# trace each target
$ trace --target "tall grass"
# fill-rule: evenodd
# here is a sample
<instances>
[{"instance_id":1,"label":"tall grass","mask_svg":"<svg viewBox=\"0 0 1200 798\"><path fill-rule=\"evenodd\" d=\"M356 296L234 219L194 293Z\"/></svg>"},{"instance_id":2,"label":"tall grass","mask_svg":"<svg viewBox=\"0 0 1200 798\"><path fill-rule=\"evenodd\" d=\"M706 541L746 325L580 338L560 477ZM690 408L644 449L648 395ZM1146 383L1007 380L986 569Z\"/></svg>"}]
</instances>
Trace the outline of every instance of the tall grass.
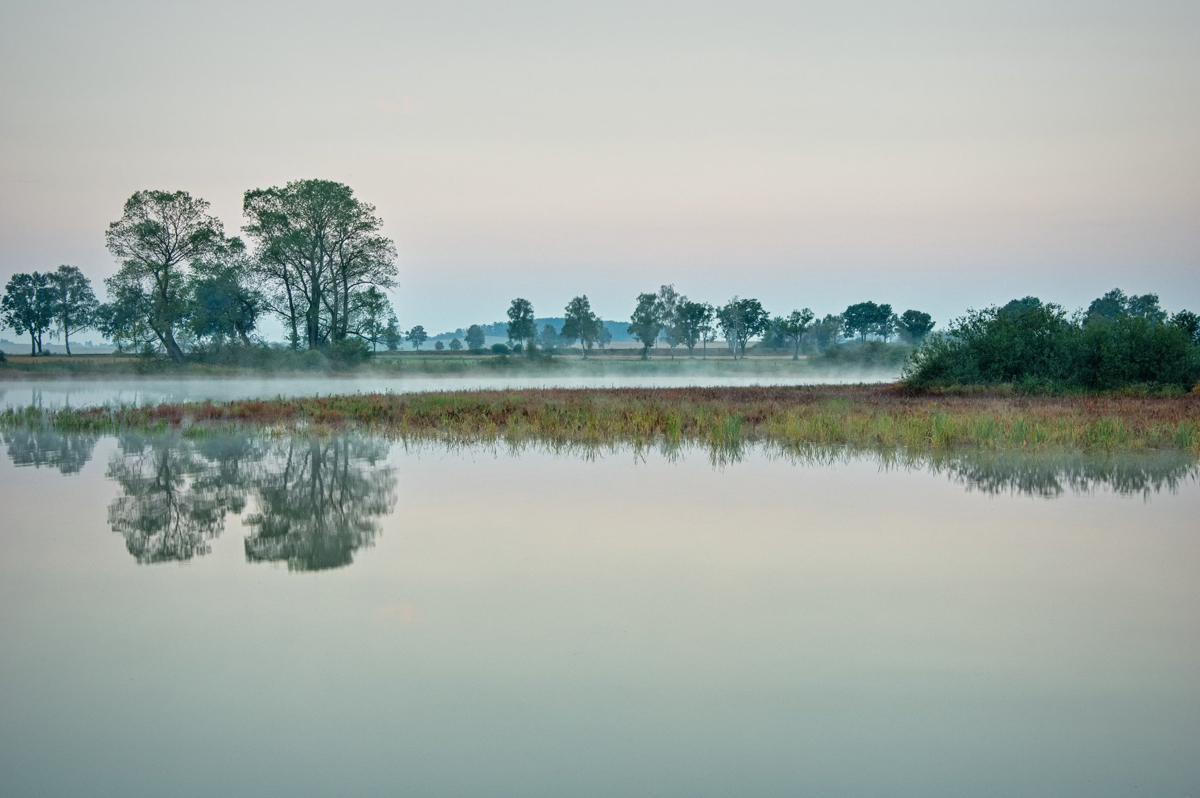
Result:
<instances>
[{"instance_id":1,"label":"tall grass","mask_svg":"<svg viewBox=\"0 0 1200 798\"><path fill-rule=\"evenodd\" d=\"M801 452L814 446L943 451L966 447L998 451L1055 449L1106 452L1171 449L1200 454L1200 394L1155 397L1101 396L1028 397L1009 393L974 392L955 395L914 395L894 386L792 387L492 391L409 394L371 394L309 398L51 410L28 408L3 411L0 426L40 426L64 430L101 432L155 427L192 429L234 427L319 430L364 429L406 440L434 440L456 443L541 441L554 446L669 445L704 445L716 452L734 452L748 443L769 443L782 451Z\"/></svg>"}]
</instances>

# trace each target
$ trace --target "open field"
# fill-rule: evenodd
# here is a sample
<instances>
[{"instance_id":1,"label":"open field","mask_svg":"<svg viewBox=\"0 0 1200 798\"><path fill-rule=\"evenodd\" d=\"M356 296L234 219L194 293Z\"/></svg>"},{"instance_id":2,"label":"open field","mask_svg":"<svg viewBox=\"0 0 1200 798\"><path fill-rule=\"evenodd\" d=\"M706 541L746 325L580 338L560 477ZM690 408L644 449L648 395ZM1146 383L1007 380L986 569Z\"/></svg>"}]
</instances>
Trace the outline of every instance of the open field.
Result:
<instances>
[{"instance_id":1,"label":"open field","mask_svg":"<svg viewBox=\"0 0 1200 798\"><path fill-rule=\"evenodd\" d=\"M543 443L554 446L703 445L718 450L765 442L788 452L810 447L844 446L932 451L966 447L994 450L1120 451L1170 449L1200 454L1200 393L1175 396L1086 395L1054 397L1031 397L996 391L920 396L896 386L854 386L492 391L364 395L127 407L50 410L31 408L4 411L0 425L48 427L64 431L108 432L126 429L181 428L197 433L207 429L252 428L328 431L353 428L413 441Z\"/></svg>"}]
</instances>

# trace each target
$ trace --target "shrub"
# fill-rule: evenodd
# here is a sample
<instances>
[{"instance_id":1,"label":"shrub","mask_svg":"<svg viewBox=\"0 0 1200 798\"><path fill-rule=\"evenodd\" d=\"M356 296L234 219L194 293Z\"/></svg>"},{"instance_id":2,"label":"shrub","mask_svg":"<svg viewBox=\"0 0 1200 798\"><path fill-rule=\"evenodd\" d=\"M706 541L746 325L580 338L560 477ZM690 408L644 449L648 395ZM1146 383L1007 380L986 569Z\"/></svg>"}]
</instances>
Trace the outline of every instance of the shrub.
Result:
<instances>
[{"instance_id":1,"label":"shrub","mask_svg":"<svg viewBox=\"0 0 1200 798\"><path fill-rule=\"evenodd\" d=\"M371 353L369 345L364 340L357 338L347 338L330 344L324 352L331 362L338 365L353 365L363 363L369 358Z\"/></svg>"},{"instance_id":2,"label":"shrub","mask_svg":"<svg viewBox=\"0 0 1200 798\"><path fill-rule=\"evenodd\" d=\"M494 354L501 355L506 355L511 352L510 348L506 345L502 343L497 343L492 345L491 350Z\"/></svg>"}]
</instances>

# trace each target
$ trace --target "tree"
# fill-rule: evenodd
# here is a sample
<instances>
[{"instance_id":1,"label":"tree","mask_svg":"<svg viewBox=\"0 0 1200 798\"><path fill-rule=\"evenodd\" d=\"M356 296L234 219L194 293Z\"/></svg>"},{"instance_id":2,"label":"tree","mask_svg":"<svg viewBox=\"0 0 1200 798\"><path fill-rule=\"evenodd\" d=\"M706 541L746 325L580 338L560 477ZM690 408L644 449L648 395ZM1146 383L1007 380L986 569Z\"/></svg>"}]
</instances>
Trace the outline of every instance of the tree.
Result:
<instances>
[{"instance_id":1,"label":"tree","mask_svg":"<svg viewBox=\"0 0 1200 798\"><path fill-rule=\"evenodd\" d=\"M648 359L650 349L657 340L661 329L661 316L657 294L652 293L644 293L638 295L636 308L631 317L631 323L627 331L643 344L642 359Z\"/></svg>"},{"instance_id":2,"label":"tree","mask_svg":"<svg viewBox=\"0 0 1200 798\"><path fill-rule=\"evenodd\" d=\"M455 352L463 350L463 345L459 338L455 337L450 341L448 346L450 350Z\"/></svg>"},{"instance_id":3,"label":"tree","mask_svg":"<svg viewBox=\"0 0 1200 798\"><path fill-rule=\"evenodd\" d=\"M539 344L545 351L550 352L557 347L559 336L556 328L551 324L545 324L537 340Z\"/></svg>"},{"instance_id":4,"label":"tree","mask_svg":"<svg viewBox=\"0 0 1200 798\"><path fill-rule=\"evenodd\" d=\"M687 303L687 297L680 295L674 288L673 284L661 286L658 295L658 309L661 324L660 337L669 347L673 359L673 349L682 342L677 326L678 322L677 314L680 303Z\"/></svg>"},{"instance_id":5,"label":"tree","mask_svg":"<svg viewBox=\"0 0 1200 798\"><path fill-rule=\"evenodd\" d=\"M689 356L693 356L695 345L702 341L705 329L711 327L714 311L710 304L689 301L685 299L676 307L675 318L675 333L679 342L687 347Z\"/></svg>"},{"instance_id":6,"label":"tree","mask_svg":"<svg viewBox=\"0 0 1200 798\"><path fill-rule=\"evenodd\" d=\"M827 314L821 321L814 324L811 328L811 334L819 350L823 351L839 342L844 326L843 318L839 315Z\"/></svg>"},{"instance_id":7,"label":"tree","mask_svg":"<svg viewBox=\"0 0 1200 798\"><path fill-rule=\"evenodd\" d=\"M518 343L523 342L529 342L529 354L533 354L533 343L537 335L533 306L527 299L518 298L513 300L507 312L509 320L507 327L507 334L510 341Z\"/></svg>"},{"instance_id":8,"label":"tree","mask_svg":"<svg viewBox=\"0 0 1200 798\"><path fill-rule=\"evenodd\" d=\"M354 320L352 332L372 345L372 351L376 351L378 343L385 340L386 326L390 318L394 318L388 297L373 284L356 296L352 315Z\"/></svg>"},{"instance_id":9,"label":"tree","mask_svg":"<svg viewBox=\"0 0 1200 798\"><path fill-rule=\"evenodd\" d=\"M433 348L437 351L443 351L445 348L445 344L440 340L436 340Z\"/></svg>"},{"instance_id":10,"label":"tree","mask_svg":"<svg viewBox=\"0 0 1200 798\"><path fill-rule=\"evenodd\" d=\"M910 309L903 312L898 319L898 325L904 336L913 343L919 345L932 330L935 325L929 313Z\"/></svg>"},{"instance_id":11,"label":"tree","mask_svg":"<svg viewBox=\"0 0 1200 798\"><path fill-rule=\"evenodd\" d=\"M370 287L393 288L396 274L394 243L380 233L382 225L374 207L356 198L349 186L329 180L299 180L282 187L246 191L242 209L250 222L244 230L256 244L257 260L262 277L272 290L271 308L290 327L292 339L298 343L303 325L303 339L311 350L346 338L351 332L355 296Z\"/></svg>"},{"instance_id":12,"label":"tree","mask_svg":"<svg viewBox=\"0 0 1200 798\"><path fill-rule=\"evenodd\" d=\"M596 333L596 343L598 347L602 349L612 342L612 333L603 321L597 318Z\"/></svg>"},{"instance_id":13,"label":"tree","mask_svg":"<svg viewBox=\"0 0 1200 798\"><path fill-rule=\"evenodd\" d=\"M8 281L3 298L0 298L0 320L19 334L30 335L31 357L42 353L42 336L49 329L55 318L55 297L48 276L35 271L31 273L16 273Z\"/></svg>"},{"instance_id":14,"label":"tree","mask_svg":"<svg viewBox=\"0 0 1200 798\"><path fill-rule=\"evenodd\" d=\"M1172 326L1179 328L1185 333L1194 344L1200 345L1200 316L1188 310L1181 310L1172 317L1170 322Z\"/></svg>"},{"instance_id":15,"label":"tree","mask_svg":"<svg viewBox=\"0 0 1200 798\"><path fill-rule=\"evenodd\" d=\"M485 344L485 335L479 324L472 324L468 329L465 336L468 349L473 352L477 352L483 349Z\"/></svg>"},{"instance_id":16,"label":"tree","mask_svg":"<svg viewBox=\"0 0 1200 798\"><path fill-rule=\"evenodd\" d=\"M792 311L789 316L783 319L780 328L786 337L793 345L793 360L798 360L799 352L802 339L814 319L814 314L809 308Z\"/></svg>"},{"instance_id":17,"label":"tree","mask_svg":"<svg viewBox=\"0 0 1200 798\"><path fill-rule=\"evenodd\" d=\"M71 335L93 326L95 322L95 315L99 305L90 282L76 266L62 265L54 272L46 275L53 298L53 308L54 322L58 333L62 335L67 355L71 355L69 339Z\"/></svg>"},{"instance_id":18,"label":"tree","mask_svg":"<svg viewBox=\"0 0 1200 798\"><path fill-rule=\"evenodd\" d=\"M886 308L886 316L890 318L891 312L890 304L882 306L872 302L863 302L849 306L842 315L844 329L852 335L858 335L864 343L869 334L878 334L881 323L884 319L884 308Z\"/></svg>"},{"instance_id":19,"label":"tree","mask_svg":"<svg viewBox=\"0 0 1200 798\"><path fill-rule=\"evenodd\" d=\"M147 299L148 325L173 361L182 362L185 354L177 340L177 332L187 317L187 266L214 254L225 241L221 222L208 213L209 203L182 191L138 191L126 201L121 219L111 223L106 234L107 247L122 263L117 274L105 281L111 293L140 287Z\"/></svg>"},{"instance_id":20,"label":"tree","mask_svg":"<svg viewBox=\"0 0 1200 798\"><path fill-rule=\"evenodd\" d=\"M96 312L96 328L116 345L119 351L153 350L161 342L149 325L152 312L150 297L138 282L114 281L110 279L106 281L111 301L101 305Z\"/></svg>"},{"instance_id":21,"label":"tree","mask_svg":"<svg viewBox=\"0 0 1200 798\"><path fill-rule=\"evenodd\" d=\"M727 339L733 346L735 358L739 348L744 358L747 343L749 339L764 332L769 321L769 315L758 300L750 298L740 299L735 296L724 306L716 312L718 324Z\"/></svg>"},{"instance_id":22,"label":"tree","mask_svg":"<svg viewBox=\"0 0 1200 798\"><path fill-rule=\"evenodd\" d=\"M199 340L212 339L219 345L227 341L240 341L245 347L251 344L250 337L264 308L264 300L262 294L253 283L254 273L240 239L233 238L224 242L211 257L194 263L189 277L187 322L192 332Z\"/></svg>"},{"instance_id":23,"label":"tree","mask_svg":"<svg viewBox=\"0 0 1200 798\"><path fill-rule=\"evenodd\" d=\"M1134 295L1127 295L1121 290L1115 288L1097 299L1092 301L1085 315L1086 322L1113 321L1125 317L1133 317L1142 318L1153 323L1163 323L1166 319L1166 313L1159 307L1159 299L1156 294Z\"/></svg>"},{"instance_id":24,"label":"tree","mask_svg":"<svg viewBox=\"0 0 1200 798\"><path fill-rule=\"evenodd\" d=\"M428 335L422 325L416 325L409 330L406 335L407 340L410 342L415 350L419 350L424 343L428 339Z\"/></svg>"},{"instance_id":25,"label":"tree","mask_svg":"<svg viewBox=\"0 0 1200 798\"><path fill-rule=\"evenodd\" d=\"M596 342L598 330L602 325L590 307L590 303L586 294L572 299L565 308L565 314L562 337L570 341L579 340L585 360L588 355L588 351Z\"/></svg>"},{"instance_id":26,"label":"tree","mask_svg":"<svg viewBox=\"0 0 1200 798\"><path fill-rule=\"evenodd\" d=\"M890 304L880 304L878 308L873 331L886 343L896 331L898 320L896 316L893 312Z\"/></svg>"},{"instance_id":27,"label":"tree","mask_svg":"<svg viewBox=\"0 0 1200 798\"><path fill-rule=\"evenodd\" d=\"M392 313L388 318L387 323L384 329L383 338L386 347L388 351L397 351L403 339L403 335L399 330L397 317Z\"/></svg>"}]
</instances>

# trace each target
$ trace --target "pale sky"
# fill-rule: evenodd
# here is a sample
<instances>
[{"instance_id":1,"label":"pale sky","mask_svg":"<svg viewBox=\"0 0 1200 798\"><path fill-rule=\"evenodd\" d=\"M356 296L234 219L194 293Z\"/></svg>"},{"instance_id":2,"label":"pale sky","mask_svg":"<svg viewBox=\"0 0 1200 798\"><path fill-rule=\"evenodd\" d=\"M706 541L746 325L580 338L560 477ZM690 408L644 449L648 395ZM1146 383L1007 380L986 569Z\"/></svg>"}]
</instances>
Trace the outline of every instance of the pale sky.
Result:
<instances>
[{"instance_id":1,"label":"pale sky","mask_svg":"<svg viewBox=\"0 0 1200 798\"><path fill-rule=\"evenodd\" d=\"M1200 309L1200 4L1194 0L945 2L539 3L451 2L0 2L0 277L72 263L97 281L116 271L102 234L135 189L182 189L209 200L231 234L239 232L242 191L311 176L343 181L376 206L400 253L399 321L436 331L501 319L511 297L528 297L540 315L558 315L570 297L585 292L605 318L627 319L636 294L669 282L695 299L719 302L734 294L759 297L773 313L808 305L821 315L867 299L931 311L938 320L1029 293L1075 308L1110 288L1159 293L1168 309Z\"/></svg>"}]
</instances>

